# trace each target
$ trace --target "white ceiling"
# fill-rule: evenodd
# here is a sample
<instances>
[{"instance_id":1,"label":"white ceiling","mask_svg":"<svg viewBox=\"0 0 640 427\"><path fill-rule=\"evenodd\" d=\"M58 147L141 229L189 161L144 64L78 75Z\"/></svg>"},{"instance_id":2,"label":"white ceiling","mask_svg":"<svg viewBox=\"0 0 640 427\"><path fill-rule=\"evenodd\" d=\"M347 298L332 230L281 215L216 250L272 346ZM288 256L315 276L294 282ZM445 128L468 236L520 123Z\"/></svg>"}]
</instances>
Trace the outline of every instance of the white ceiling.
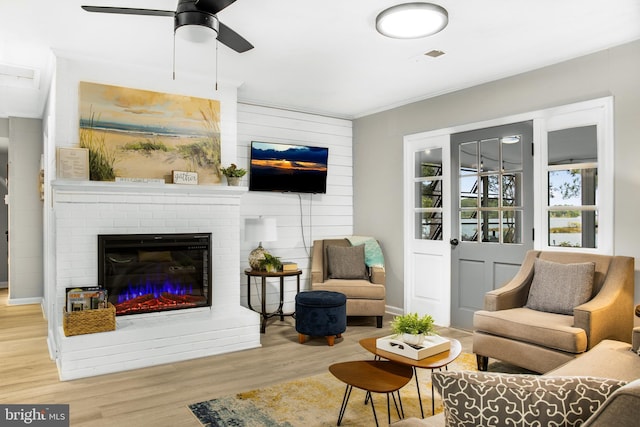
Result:
<instances>
[{"instance_id":1,"label":"white ceiling","mask_svg":"<svg viewBox=\"0 0 640 427\"><path fill-rule=\"evenodd\" d=\"M438 35L415 40L387 39L375 32L375 17L382 10L401 1L396 0L238 0L218 14L219 19L246 38L256 47L241 55L221 45L218 52L218 78L222 81L242 82L238 92L239 100L347 118L352 118L538 68L635 40L640 38L640 0L432 0L449 11L449 26ZM0 86L0 116L41 117L43 109L47 79L51 71L51 49L147 67L165 69L169 79L172 71L173 18L87 13L80 8L81 4L174 10L178 0L0 0L0 63L37 68L40 74L39 88L33 89L13 89ZM209 75L215 81L215 47L178 40L177 47L178 80L191 72ZM434 48L447 53L436 59L422 55Z\"/></svg>"}]
</instances>

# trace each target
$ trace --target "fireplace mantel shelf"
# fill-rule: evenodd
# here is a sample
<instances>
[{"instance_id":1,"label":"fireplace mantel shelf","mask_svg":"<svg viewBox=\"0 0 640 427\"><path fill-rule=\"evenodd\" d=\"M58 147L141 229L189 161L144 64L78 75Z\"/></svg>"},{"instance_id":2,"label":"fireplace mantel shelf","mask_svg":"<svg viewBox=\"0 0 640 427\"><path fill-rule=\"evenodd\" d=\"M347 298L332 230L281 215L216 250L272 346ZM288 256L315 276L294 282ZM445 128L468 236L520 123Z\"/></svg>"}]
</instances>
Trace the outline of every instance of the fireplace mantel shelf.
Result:
<instances>
[{"instance_id":1,"label":"fireplace mantel shelf","mask_svg":"<svg viewBox=\"0 0 640 427\"><path fill-rule=\"evenodd\" d=\"M100 194L115 193L159 194L180 194L185 195L192 194L216 196L240 196L248 191L248 187L240 186L210 185L192 185L141 183L131 183L69 180L55 180L51 183L53 190L74 193L96 193Z\"/></svg>"}]
</instances>

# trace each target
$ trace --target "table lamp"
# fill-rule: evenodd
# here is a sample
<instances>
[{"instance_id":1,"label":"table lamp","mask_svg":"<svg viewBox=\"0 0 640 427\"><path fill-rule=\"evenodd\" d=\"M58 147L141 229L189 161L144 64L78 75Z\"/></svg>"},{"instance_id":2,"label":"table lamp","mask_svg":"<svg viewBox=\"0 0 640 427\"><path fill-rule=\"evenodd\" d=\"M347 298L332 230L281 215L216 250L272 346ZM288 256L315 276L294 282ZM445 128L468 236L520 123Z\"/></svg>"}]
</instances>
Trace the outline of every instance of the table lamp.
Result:
<instances>
[{"instance_id":1,"label":"table lamp","mask_svg":"<svg viewBox=\"0 0 640 427\"><path fill-rule=\"evenodd\" d=\"M260 261L264 259L264 255L267 251L262 246L262 241L277 241L277 227L276 218L249 218L245 219L245 241L259 241L259 246L251 251L248 258L249 264L253 270L260 270Z\"/></svg>"}]
</instances>

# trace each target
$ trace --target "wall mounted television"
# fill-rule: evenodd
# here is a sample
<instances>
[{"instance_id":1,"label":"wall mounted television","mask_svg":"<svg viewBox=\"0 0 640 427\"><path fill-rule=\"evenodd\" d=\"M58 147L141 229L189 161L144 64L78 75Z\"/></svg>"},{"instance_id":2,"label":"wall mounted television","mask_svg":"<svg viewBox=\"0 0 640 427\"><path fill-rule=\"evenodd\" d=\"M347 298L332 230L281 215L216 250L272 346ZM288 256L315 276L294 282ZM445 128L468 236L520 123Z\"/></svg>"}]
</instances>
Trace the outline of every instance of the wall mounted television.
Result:
<instances>
[{"instance_id":1,"label":"wall mounted television","mask_svg":"<svg viewBox=\"0 0 640 427\"><path fill-rule=\"evenodd\" d=\"M252 141L251 146L250 160L249 191L257 191L312 193L326 193L328 148L321 147Z\"/></svg>"}]
</instances>

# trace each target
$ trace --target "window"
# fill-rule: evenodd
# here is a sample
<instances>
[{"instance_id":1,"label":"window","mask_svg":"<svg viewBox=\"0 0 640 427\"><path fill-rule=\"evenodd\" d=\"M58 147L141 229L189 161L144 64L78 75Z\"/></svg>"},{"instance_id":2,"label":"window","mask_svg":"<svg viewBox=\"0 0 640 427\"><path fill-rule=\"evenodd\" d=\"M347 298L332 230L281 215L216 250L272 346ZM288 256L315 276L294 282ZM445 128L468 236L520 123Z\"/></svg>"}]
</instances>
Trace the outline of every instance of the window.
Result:
<instances>
[{"instance_id":1,"label":"window","mask_svg":"<svg viewBox=\"0 0 640 427\"><path fill-rule=\"evenodd\" d=\"M414 199L416 203L415 212L417 224L416 231L416 238L423 240L442 240L443 236L443 220L442 216L443 188L443 184L442 149L438 148L419 151L415 153L415 190L416 194Z\"/></svg>"},{"instance_id":2,"label":"window","mask_svg":"<svg viewBox=\"0 0 640 427\"><path fill-rule=\"evenodd\" d=\"M547 210L548 232L548 246L560 247L598 248L598 222L598 142L596 125L549 131L547 140L548 148L547 169L548 185Z\"/></svg>"},{"instance_id":3,"label":"window","mask_svg":"<svg viewBox=\"0 0 640 427\"><path fill-rule=\"evenodd\" d=\"M459 237L460 241L513 244L522 242L522 220L523 216L522 195L522 177L523 171L522 148L522 135L513 135L508 137L494 138L467 142L459 144Z\"/></svg>"}]
</instances>

